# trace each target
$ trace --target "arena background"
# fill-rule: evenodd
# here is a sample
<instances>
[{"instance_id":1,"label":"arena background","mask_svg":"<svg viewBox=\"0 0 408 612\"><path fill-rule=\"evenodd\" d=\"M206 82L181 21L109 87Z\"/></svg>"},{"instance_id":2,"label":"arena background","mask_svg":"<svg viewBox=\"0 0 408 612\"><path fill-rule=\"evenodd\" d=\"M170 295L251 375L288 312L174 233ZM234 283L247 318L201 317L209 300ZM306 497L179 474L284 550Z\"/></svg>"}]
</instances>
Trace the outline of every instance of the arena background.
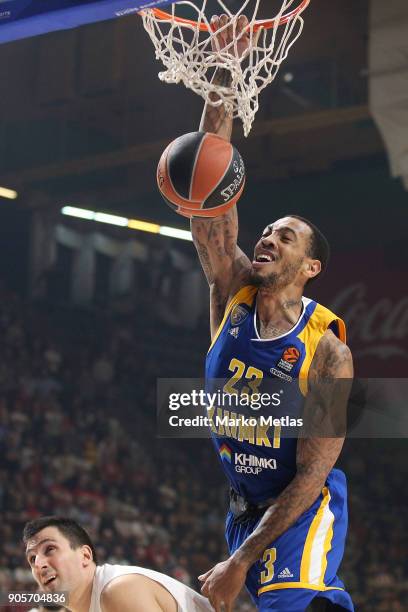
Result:
<instances>
[{"instance_id":1,"label":"arena background","mask_svg":"<svg viewBox=\"0 0 408 612\"><path fill-rule=\"evenodd\" d=\"M19 540L24 521L44 513L68 513L83 522L95 536L103 560L137 564L164 571L196 587L196 576L224 557L223 526L227 494L226 485L208 440L162 440L155 435L155 393L157 377L201 376L208 339L208 294L191 242L62 215L61 208L72 206L188 230L187 221L170 212L155 189L155 168L162 149L173 138L198 127L203 102L182 87L160 84L152 47L137 15L7 44L0 46L0 186L17 191L17 199L0 198L0 339L0 510L0 591L32 587ZM389 2L387 11L378 1L314 0L306 14L305 30L277 79L261 96L261 107L250 135L246 140L237 121L233 138L247 166L247 185L239 206L241 246L250 253L261 229L272 220L292 211L318 223L331 242L333 255L327 276L313 290L313 295L346 318L358 376L376 378L405 378L408 364L407 219L406 116L408 15L402 1ZM340 460L348 475L350 492L350 532L341 575L353 595L358 610L390 612L408 610L406 507L406 439L349 439ZM244 597L236 610L253 610Z\"/></svg>"}]
</instances>

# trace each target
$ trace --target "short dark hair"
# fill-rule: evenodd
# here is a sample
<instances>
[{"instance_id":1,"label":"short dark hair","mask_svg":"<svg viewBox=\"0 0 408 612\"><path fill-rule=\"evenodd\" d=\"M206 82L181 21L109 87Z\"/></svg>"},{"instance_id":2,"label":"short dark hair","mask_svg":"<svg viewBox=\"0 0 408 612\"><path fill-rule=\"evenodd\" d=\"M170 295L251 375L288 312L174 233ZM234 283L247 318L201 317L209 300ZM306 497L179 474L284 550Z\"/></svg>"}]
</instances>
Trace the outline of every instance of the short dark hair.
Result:
<instances>
[{"instance_id":1,"label":"short dark hair","mask_svg":"<svg viewBox=\"0 0 408 612\"><path fill-rule=\"evenodd\" d=\"M86 530L74 520L70 518L59 516L45 516L26 523L23 532L23 540L24 544L27 544L28 540L35 536L40 531L47 527L56 527L66 538L69 542L72 549L75 549L83 545L89 546L92 552L93 560L97 565L97 553L90 537Z\"/></svg>"},{"instance_id":2,"label":"short dark hair","mask_svg":"<svg viewBox=\"0 0 408 612\"><path fill-rule=\"evenodd\" d=\"M308 226L311 230L311 235L309 247L309 251L307 252L307 256L320 261L321 265L321 272L315 277L309 280L307 284L309 284L315 280L324 273L327 268L330 257L330 247L327 239L321 231L309 220L301 216L294 214L290 214L285 216L300 220Z\"/></svg>"}]
</instances>

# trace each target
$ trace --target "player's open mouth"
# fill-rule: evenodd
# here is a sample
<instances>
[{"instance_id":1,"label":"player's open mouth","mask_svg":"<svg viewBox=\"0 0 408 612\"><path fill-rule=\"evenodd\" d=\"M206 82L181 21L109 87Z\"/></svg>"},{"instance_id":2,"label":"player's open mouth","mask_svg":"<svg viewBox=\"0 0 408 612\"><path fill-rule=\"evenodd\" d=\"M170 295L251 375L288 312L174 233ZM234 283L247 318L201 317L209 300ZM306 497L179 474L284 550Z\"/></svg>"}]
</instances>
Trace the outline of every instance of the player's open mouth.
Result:
<instances>
[{"instance_id":1,"label":"player's open mouth","mask_svg":"<svg viewBox=\"0 0 408 612\"><path fill-rule=\"evenodd\" d=\"M272 263L276 261L276 256L270 253L262 252L262 253L257 254L253 261L254 266L255 265L263 265Z\"/></svg>"},{"instance_id":2,"label":"player's open mouth","mask_svg":"<svg viewBox=\"0 0 408 612\"><path fill-rule=\"evenodd\" d=\"M56 575L52 575L43 580L43 585L46 586L47 586L53 582L57 577Z\"/></svg>"}]
</instances>

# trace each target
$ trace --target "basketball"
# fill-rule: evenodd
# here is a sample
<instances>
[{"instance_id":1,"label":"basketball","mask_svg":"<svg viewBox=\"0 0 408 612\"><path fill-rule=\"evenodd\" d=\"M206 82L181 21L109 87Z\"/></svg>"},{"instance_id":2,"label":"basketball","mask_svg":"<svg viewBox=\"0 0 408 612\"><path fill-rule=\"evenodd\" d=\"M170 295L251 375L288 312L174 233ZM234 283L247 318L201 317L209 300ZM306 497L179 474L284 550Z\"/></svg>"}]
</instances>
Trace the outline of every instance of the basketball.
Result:
<instances>
[{"instance_id":1,"label":"basketball","mask_svg":"<svg viewBox=\"0 0 408 612\"><path fill-rule=\"evenodd\" d=\"M226 212L237 202L241 195L245 184L245 167L241 156L235 147L229 142L213 133L201 132L193 132L182 135L170 143L162 154L157 170L157 181L159 189L166 203L177 213L187 217L216 217Z\"/></svg>"}]
</instances>

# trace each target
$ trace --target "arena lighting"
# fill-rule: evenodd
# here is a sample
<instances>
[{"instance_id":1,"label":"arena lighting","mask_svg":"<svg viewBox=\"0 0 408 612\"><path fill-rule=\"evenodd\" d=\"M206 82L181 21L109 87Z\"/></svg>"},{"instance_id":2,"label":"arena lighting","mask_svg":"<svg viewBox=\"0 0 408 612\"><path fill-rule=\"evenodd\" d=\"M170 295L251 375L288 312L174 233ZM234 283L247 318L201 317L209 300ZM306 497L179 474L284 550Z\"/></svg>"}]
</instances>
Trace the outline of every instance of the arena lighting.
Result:
<instances>
[{"instance_id":1,"label":"arena lighting","mask_svg":"<svg viewBox=\"0 0 408 612\"><path fill-rule=\"evenodd\" d=\"M166 226L161 226L159 232L162 235L175 238L192 241L192 236L190 231L184 230L179 229Z\"/></svg>"},{"instance_id":2,"label":"arena lighting","mask_svg":"<svg viewBox=\"0 0 408 612\"><path fill-rule=\"evenodd\" d=\"M94 211L68 206L66 206L61 209L62 214L88 220L94 220L95 215Z\"/></svg>"},{"instance_id":3,"label":"arena lighting","mask_svg":"<svg viewBox=\"0 0 408 612\"><path fill-rule=\"evenodd\" d=\"M153 223L137 220L133 219L129 219L128 222L128 227L132 229L158 234L160 231L160 225Z\"/></svg>"},{"instance_id":4,"label":"arena lighting","mask_svg":"<svg viewBox=\"0 0 408 612\"><path fill-rule=\"evenodd\" d=\"M0 187L0 197L6 198L9 199L16 199L18 195L19 194L15 191L4 187Z\"/></svg>"},{"instance_id":5,"label":"arena lighting","mask_svg":"<svg viewBox=\"0 0 408 612\"><path fill-rule=\"evenodd\" d=\"M127 218L115 215L69 206L64 206L61 210L61 214L68 216L105 223L151 233L159 234L168 237L192 241L192 236L190 231L180 229L167 226L161 226L158 224L141 220Z\"/></svg>"},{"instance_id":6,"label":"arena lighting","mask_svg":"<svg viewBox=\"0 0 408 612\"><path fill-rule=\"evenodd\" d=\"M126 227L128 224L128 220L127 218L105 213L96 212L94 216L94 220L100 222L119 226Z\"/></svg>"}]
</instances>

